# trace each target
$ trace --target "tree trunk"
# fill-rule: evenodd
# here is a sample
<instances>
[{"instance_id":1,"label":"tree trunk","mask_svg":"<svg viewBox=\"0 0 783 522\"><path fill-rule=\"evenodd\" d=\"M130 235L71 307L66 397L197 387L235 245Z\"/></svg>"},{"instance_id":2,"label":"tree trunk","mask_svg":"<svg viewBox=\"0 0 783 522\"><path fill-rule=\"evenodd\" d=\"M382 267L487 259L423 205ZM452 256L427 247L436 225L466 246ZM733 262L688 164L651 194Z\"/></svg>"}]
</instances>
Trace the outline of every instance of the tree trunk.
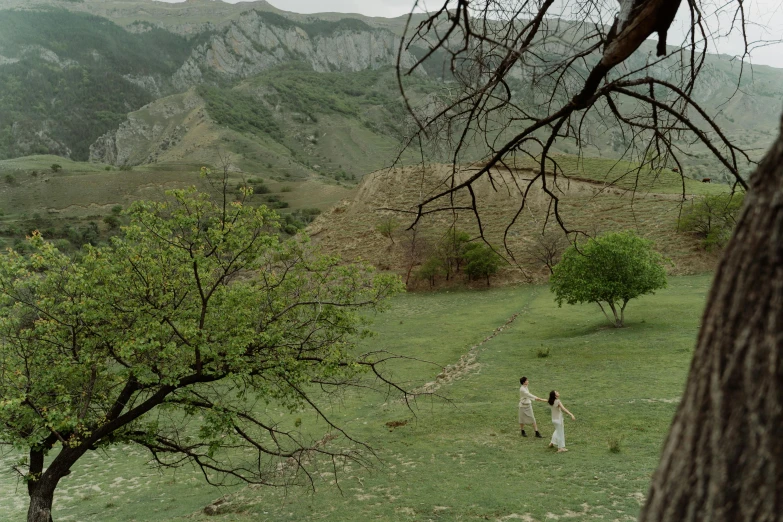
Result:
<instances>
[{"instance_id":1,"label":"tree trunk","mask_svg":"<svg viewBox=\"0 0 783 522\"><path fill-rule=\"evenodd\" d=\"M610 301L609 300L609 305L613 313L615 321L614 323L614 327L616 328L620 328L624 326L623 321L623 319L618 315L617 308L614 302Z\"/></svg>"},{"instance_id":2,"label":"tree trunk","mask_svg":"<svg viewBox=\"0 0 783 522\"><path fill-rule=\"evenodd\" d=\"M52 516L51 514L55 487L47 481L41 481L30 488L30 501L27 518L27 522L52 522Z\"/></svg>"},{"instance_id":3,"label":"tree trunk","mask_svg":"<svg viewBox=\"0 0 783 522\"><path fill-rule=\"evenodd\" d=\"M717 271L704 316L686 388L663 451L662 458L640 518L641 522L690 521L731 522L767 522L783 520L783 447L780 438L783 428L783 137L779 137L751 178L743 211Z\"/></svg>"}]
</instances>

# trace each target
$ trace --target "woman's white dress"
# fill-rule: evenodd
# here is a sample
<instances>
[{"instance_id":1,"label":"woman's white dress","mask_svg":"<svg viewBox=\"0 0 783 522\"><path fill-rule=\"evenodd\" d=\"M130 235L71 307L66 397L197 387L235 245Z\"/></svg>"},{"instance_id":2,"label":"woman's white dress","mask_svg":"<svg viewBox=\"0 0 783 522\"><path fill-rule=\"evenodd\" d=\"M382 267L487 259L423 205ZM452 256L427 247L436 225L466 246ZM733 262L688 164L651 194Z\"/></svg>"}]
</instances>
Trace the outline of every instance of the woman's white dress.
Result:
<instances>
[{"instance_id":1,"label":"woman's white dress","mask_svg":"<svg viewBox=\"0 0 783 522\"><path fill-rule=\"evenodd\" d=\"M564 448L565 446L564 424L562 410L559 408L560 402L557 398L554 403L550 407L552 410L552 421L555 429L551 439L551 444L555 445L559 448Z\"/></svg>"}]
</instances>

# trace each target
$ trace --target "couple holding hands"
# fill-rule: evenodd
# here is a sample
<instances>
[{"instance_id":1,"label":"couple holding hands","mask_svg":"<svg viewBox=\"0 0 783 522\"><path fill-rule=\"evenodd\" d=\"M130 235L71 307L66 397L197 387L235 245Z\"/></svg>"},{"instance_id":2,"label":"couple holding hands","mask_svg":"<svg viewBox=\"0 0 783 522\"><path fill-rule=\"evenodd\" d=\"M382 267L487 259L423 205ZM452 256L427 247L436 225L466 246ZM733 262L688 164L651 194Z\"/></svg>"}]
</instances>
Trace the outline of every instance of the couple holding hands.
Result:
<instances>
[{"instance_id":1,"label":"couple holding hands","mask_svg":"<svg viewBox=\"0 0 783 522\"><path fill-rule=\"evenodd\" d=\"M559 399L560 395L556 390L552 390L548 400L542 399L530 393L528 388L529 379L523 376L520 380L519 420L521 436L526 437L526 433L524 429L525 424L532 424L535 431L535 437L542 438L539 432L532 407L532 401L536 401L547 402L552 411L552 421L555 429L550 442L549 447L558 446L557 452L566 452L565 443L563 411L575 420L574 416L563 404Z\"/></svg>"}]
</instances>

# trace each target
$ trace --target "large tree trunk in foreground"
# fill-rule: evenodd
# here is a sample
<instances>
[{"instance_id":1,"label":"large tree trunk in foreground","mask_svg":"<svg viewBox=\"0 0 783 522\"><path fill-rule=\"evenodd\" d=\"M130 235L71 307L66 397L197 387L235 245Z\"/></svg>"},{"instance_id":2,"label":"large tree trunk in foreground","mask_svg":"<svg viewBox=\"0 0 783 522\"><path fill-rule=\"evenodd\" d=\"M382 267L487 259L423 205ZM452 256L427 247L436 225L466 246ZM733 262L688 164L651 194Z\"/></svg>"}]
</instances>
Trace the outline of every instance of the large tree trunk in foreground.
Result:
<instances>
[{"instance_id":1,"label":"large tree trunk in foreground","mask_svg":"<svg viewBox=\"0 0 783 522\"><path fill-rule=\"evenodd\" d=\"M49 467L44 471L44 452L40 450L30 450L29 480L27 484L30 501L27 517L27 522L52 522L52 509L54 493L59 482L62 478L70 473L70 468L87 449L81 448L67 448L62 450L56 459L50 463Z\"/></svg>"},{"instance_id":2,"label":"large tree trunk in foreground","mask_svg":"<svg viewBox=\"0 0 783 522\"><path fill-rule=\"evenodd\" d=\"M647 502L641 515L641 522L703 521L716 522L763 522L783 520L783 328L783 134L777 140L752 177L744 208L716 275L705 312L685 392L665 446L659 468L654 476Z\"/></svg>"},{"instance_id":3,"label":"large tree trunk in foreground","mask_svg":"<svg viewBox=\"0 0 783 522\"><path fill-rule=\"evenodd\" d=\"M27 522L52 522L52 511L53 497L55 488L47 483L41 483L32 488L30 494L30 501L27 518Z\"/></svg>"}]
</instances>

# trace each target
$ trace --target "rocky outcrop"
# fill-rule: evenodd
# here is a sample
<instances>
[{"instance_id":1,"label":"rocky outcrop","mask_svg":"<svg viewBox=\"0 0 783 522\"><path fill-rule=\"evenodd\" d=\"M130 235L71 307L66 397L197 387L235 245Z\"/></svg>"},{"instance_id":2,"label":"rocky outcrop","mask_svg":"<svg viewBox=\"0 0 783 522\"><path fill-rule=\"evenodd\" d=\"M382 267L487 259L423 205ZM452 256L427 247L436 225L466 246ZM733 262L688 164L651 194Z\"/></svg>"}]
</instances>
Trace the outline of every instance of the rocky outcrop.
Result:
<instances>
[{"instance_id":1,"label":"rocky outcrop","mask_svg":"<svg viewBox=\"0 0 783 522\"><path fill-rule=\"evenodd\" d=\"M181 89L203 82L205 74L213 73L226 80L234 80L248 77L291 60L308 62L316 72L336 71L353 72L384 67L395 64L400 40L391 32L372 28L358 22L343 25L339 23L325 22L320 26L304 24L297 25L279 16L273 18L267 13L252 11L243 14L220 34L195 49L190 57L173 77L173 84ZM403 65L413 64L413 56L406 53L402 59Z\"/></svg>"},{"instance_id":2,"label":"rocky outcrop","mask_svg":"<svg viewBox=\"0 0 783 522\"><path fill-rule=\"evenodd\" d=\"M53 51L47 48L37 45L30 45L28 46L24 46L22 50L22 54L27 55L34 55L39 57L43 60L52 64L62 69L78 65L76 61L69 59L62 59Z\"/></svg>"},{"instance_id":3,"label":"rocky outcrop","mask_svg":"<svg viewBox=\"0 0 783 522\"><path fill-rule=\"evenodd\" d=\"M118 129L107 133L98 138L90 147L90 161L110 164L119 166L126 165L136 165L144 163L155 163L160 155L180 142L189 129L183 122L184 117L203 103L200 97L190 91L183 94L161 99L129 115L126 121L120 124Z\"/></svg>"},{"instance_id":4,"label":"rocky outcrop","mask_svg":"<svg viewBox=\"0 0 783 522\"><path fill-rule=\"evenodd\" d=\"M20 60L16 58L10 58L0 55L0 66L5 65L17 63Z\"/></svg>"},{"instance_id":5,"label":"rocky outcrop","mask_svg":"<svg viewBox=\"0 0 783 522\"><path fill-rule=\"evenodd\" d=\"M160 86L160 80L148 75L146 76L125 74L123 78L127 81L142 88L156 98L162 97L162 92Z\"/></svg>"}]
</instances>

